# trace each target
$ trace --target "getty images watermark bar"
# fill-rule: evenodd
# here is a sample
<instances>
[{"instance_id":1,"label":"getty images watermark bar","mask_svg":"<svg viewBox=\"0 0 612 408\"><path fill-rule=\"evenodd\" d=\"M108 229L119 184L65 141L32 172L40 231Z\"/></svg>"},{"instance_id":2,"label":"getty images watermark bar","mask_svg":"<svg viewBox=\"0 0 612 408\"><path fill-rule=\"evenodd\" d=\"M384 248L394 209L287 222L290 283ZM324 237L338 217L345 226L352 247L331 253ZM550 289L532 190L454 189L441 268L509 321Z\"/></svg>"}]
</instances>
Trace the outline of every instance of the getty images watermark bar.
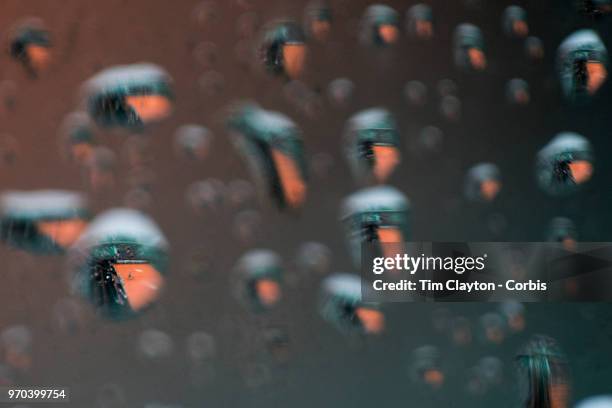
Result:
<instances>
[{"instance_id":1,"label":"getty images watermark bar","mask_svg":"<svg viewBox=\"0 0 612 408\"><path fill-rule=\"evenodd\" d=\"M532 242L512 243L490 242L467 243L463 242L406 242L402 243L367 243L362 246L361 256L362 296L365 302L440 301L500 301L513 300L525 302L574 301L612 301L612 243L604 242L590 243L562 242Z\"/></svg>"}]
</instances>

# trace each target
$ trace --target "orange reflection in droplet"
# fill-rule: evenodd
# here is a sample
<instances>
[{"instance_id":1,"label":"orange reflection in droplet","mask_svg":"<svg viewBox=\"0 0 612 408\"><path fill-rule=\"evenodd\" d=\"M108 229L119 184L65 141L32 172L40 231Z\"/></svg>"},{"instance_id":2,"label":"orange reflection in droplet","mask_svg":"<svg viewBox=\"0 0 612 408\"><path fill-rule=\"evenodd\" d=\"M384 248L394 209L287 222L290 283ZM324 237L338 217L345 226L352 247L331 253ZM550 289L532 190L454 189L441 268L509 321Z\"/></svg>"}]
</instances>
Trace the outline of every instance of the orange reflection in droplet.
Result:
<instances>
[{"instance_id":1,"label":"orange reflection in droplet","mask_svg":"<svg viewBox=\"0 0 612 408\"><path fill-rule=\"evenodd\" d=\"M307 50L305 44L299 43L288 43L283 46L283 65L285 72L289 78L294 79L298 78L302 75L305 65Z\"/></svg>"},{"instance_id":2,"label":"orange reflection in droplet","mask_svg":"<svg viewBox=\"0 0 612 408\"><path fill-rule=\"evenodd\" d=\"M76 241L87 226L87 222L82 219L65 219L63 220L59 220L41 221L37 223L38 230L43 234L50 238L62 247L66 248Z\"/></svg>"},{"instance_id":3,"label":"orange reflection in droplet","mask_svg":"<svg viewBox=\"0 0 612 408\"><path fill-rule=\"evenodd\" d=\"M515 35L519 37L525 37L529 34L529 30L528 26L526 22L522 20L515 20L512 25L513 30Z\"/></svg>"},{"instance_id":4,"label":"orange reflection in droplet","mask_svg":"<svg viewBox=\"0 0 612 408\"><path fill-rule=\"evenodd\" d=\"M393 44L398 40L399 36L399 31L397 27L393 25L389 24L383 24L378 27L378 33L380 37L385 44Z\"/></svg>"},{"instance_id":5,"label":"orange reflection in droplet","mask_svg":"<svg viewBox=\"0 0 612 408\"><path fill-rule=\"evenodd\" d=\"M374 156L374 164L373 173L378 183L384 183L389 177L400 161L400 154L398 149L392 146L380 145L374 145L372 148Z\"/></svg>"},{"instance_id":6,"label":"orange reflection in droplet","mask_svg":"<svg viewBox=\"0 0 612 408\"><path fill-rule=\"evenodd\" d=\"M417 35L421 38L431 38L433 35L433 26L431 22L426 20L417 20L416 23L416 31Z\"/></svg>"},{"instance_id":7,"label":"orange reflection in droplet","mask_svg":"<svg viewBox=\"0 0 612 408\"><path fill-rule=\"evenodd\" d=\"M33 70L36 72L40 72L45 70L48 66L51 59L51 55L50 50L48 47L32 44L27 46L26 51L28 62Z\"/></svg>"},{"instance_id":8,"label":"orange reflection in droplet","mask_svg":"<svg viewBox=\"0 0 612 408\"><path fill-rule=\"evenodd\" d=\"M445 378L444 374L440 370L434 369L429 369L424 372L423 377L424 381L428 384L434 388L438 388L442 386L444 382Z\"/></svg>"},{"instance_id":9,"label":"orange reflection in droplet","mask_svg":"<svg viewBox=\"0 0 612 408\"><path fill-rule=\"evenodd\" d=\"M357 316L361 323L366 333L375 334L381 333L383 331L385 324L385 320L384 316L381 312L377 310L364 307L358 307L355 311L355 315Z\"/></svg>"},{"instance_id":10,"label":"orange reflection in droplet","mask_svg":"<svg viewBox=\"0 0 612 408\"><path fill-rule=\"evenodd\" d=\"M269 307L273 306L278 303L281 297L281 289L279 283L274 280L270 279L258 279L255 284L257 296L259 301L265 306Z\"/></svg>"},{"instance_id":11,"label":"orange reflection in droplet","mask_svg":"<svg viewBox=\"0 0 612 408\"><path fill-rule=\"evenodd\" d=\"M591 178L593 172L593 168L592 164L588 161L584 160L578 160L572 162L568 164L573 179L577 184L581 184L587 181Z\"/></svg>"},{"instance_id":12,"label":"orange reflection in droplet","mask_svg":"<svg viewBox=\"0 0 612 408\"><path fill-rule=\"evenodd\" d=\"M501 189L501 184L498 180L489 179L482 182L480 188L482 197L488 201L492 201L497 195Z\"/></svg>"},{"instance_id":13,"label":"orange reflection in droplet","mask_svg":"<svg viewBox=\"0 0 612 408\"><path fill-rule=\"evenodd\" d=\"M138 311L151 304L157 299L164 284L164 280L161 274L150 263L118 263L113 265L114 269L121 280L130 306L133 310Z\"/></svg>"},{"instance_id":14,"label":"orange reflection in droplet","mask_svg":"<svg viewBox=\"0 0 612 408\"><path fill-rule=\"evenodd\" d=\"M313 35L316 39L320 41L324 40L328 37L331 30L331 25L329 21L323 20L313 20L311 24L311 30Z\"/></svg>"},{"instance_id":15,"label":"orange reflection in droplet","mask_svg":"<svg viewBox=\"0 0 612 408\"><path fill-rule=\"evenodd\" d=\"M597 92L597 91L605 81L607 77L607 71L605 67L601 62L593 61L589 61L586 65L588 77L587 82L587 88L588 92L592 95Z\"/></svg>"},{"instance_id":16,"label":"orange reflection in droplet","mask_svg":"<svg viewBox=\"0 0 612 408\"><path fill-rule=\"evenodd\" d=\"M279 178L286 202L290 207L295 208L299 207L304 202L306 195L306 185L294 160L290 157L277 149L272 149L272 155Z\"/></svg>"},{"instance_id":17,"label":"orange reflection in droplet","mask_svg":"<svg viewBox=\"0 0 612 408\"><path fill-rule=\"evenodd\" d=\"M484 70L487 64L486 57L483 51L477 48L472 47L468 49L468 54L470 62L473 68L477 70Z\"/></svg>"},{"instance_id":18,"label":"orange reflection in droplet","mask_svg":"<svg viewBox=\"0 0 612 408\"><path fill-rule=\"evenodd\" d=\"M161 95L149 94L151 95L136 95L126 96L125 103L133 109L137 114L141 121L145 123L160 120L170 115L171 111L171 103L168 98Z\"/></svg>"}]
</instances>

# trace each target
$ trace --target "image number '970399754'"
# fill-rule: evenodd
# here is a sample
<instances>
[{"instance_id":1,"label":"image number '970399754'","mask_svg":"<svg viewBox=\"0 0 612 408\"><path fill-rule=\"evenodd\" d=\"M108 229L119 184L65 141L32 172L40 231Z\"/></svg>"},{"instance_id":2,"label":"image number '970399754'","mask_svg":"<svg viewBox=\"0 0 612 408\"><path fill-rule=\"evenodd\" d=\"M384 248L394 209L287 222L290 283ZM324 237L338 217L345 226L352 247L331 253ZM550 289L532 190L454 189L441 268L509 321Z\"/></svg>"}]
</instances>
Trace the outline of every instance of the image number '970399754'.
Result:
<instances>
[{"instance_id":1,"label":"image number '970399754'","mask_svg":"<svg viewBox=\"0 0 612 408\"><path fill-rule=\"evenodd\" d=\"M610 140L612 95L608 49L612 46L612 2L605 0L521 1L217 0L65 0L61 3L6 0L1 7L0 104L0 255L3 278L0 293L0 400L18 408L39 402L42 390L66 390L66 399L48 404L79 407L458 407L611 408L609 339L612 334L612 307L587 295L608 293L606 244L612 241ZM507 282L543 281L563 303L501 295L443 303L433 296L421 301L377 302L364 295L363 257L366 246L383 259L410 252L413 243L541 243L557 248L555 262L564 267L579 265L581 272L548 281L532 253L511 245L495 259ZM448 277L462 284L475 276L472 272ZM443 281L446 274L421 279Z\"/></svg>"}]
</instances>

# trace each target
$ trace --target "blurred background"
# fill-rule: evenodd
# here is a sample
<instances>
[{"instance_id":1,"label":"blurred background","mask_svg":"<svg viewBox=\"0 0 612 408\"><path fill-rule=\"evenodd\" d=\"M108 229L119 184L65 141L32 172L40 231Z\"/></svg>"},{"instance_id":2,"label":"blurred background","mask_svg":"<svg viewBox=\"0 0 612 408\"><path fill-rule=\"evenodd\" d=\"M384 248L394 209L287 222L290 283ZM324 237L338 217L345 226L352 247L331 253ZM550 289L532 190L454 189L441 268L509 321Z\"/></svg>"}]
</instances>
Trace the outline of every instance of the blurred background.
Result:
<instances>
[{"instance_id":1,"label":"blurred background","mask_svg":"<svg viewBox=\"0 0 612 408\"><path fill-rule=\"evenodd\" d=\"M572 218L582 241L611 241L612 222L610 115L612 89L609 80L590 103L576 106L563 100L555 67L556 48L576 28L594 27L608 47L612 45L610 18L594 19L580 13L572 1L509 2L476 0L428 1L434 11L434 38L428 41L410 40L404 33L393 47L378 50L358 42L360 20L370 0L331 0L332 28L326 41L311 41L304 77L297 83L267 74L257 54L262 28L278 18L303 22L308 1L254 0L198 1L124 0L66 0L59 2L4 0L0 17L5 50L10 26L30 15L42 19L53 40L50 68L34 79L6 52L0 54L0 190L57 188L87 192L95 213L116 206L134 206L152 216L172 245L167 289L157 304L140 318L118 323L99 318L88 304L70 294L65 257L33 254L1 245L3 283L0 287L0 326L5 350L11 341L26 345L28 364L0 363L0 375L7 384L68 386L72 402L56 406L93 407L479 407L519 405L513 356L532 335L540 333L555 338L571 364L573 401L611 391L612 307L606 304L525 304L525 330L514 332L505 327L499 304L398 304L387 307L387 331L373 338L342 335L324 322L316 310L318 282L331 271L354 272L339 221L340 201L360 186L353 182L343 154L342 137L345 121L358 110L383 105L396 116L401 134L402 163L389 182L412 200L412 239L426 241L542 241L553 216ZM92 184L88 171L66 159L61 126L66 115L80 108L79 89L83 82L105 67L149 61L164 67L174 80L175 105L172 117L141 132L95 130L99 156L92 164L110 175L103 184ZM252 178L223 126L228 106L245 99L290 116L302 130L310 172L308 199L298 213L284 213L257 200ZM535 155L558 131L576 131L592 141L596 159L593 179L579 194L561 198L549 197L535 185ZM236 261L247 249L270 248L283 256L286 289L280 306L265 314L253 314L232 296L230 275ZM454 68L451 33L462 22L472 22L483 30L489 64L483 73L469 75ZM495 201L487 205L473 204L462 197L467 169L481 161L495 162L501 171L504 186ZM535 62L525 57L525 42L504 36L501 21L503 9L513 3L527 9L530 34L543 40L544 58ZM441 387L427 387L412 379L415 349L428 344L438 348L445 380ZM208 127L212 138L204 160L189 160L177 150L175 131L187 123ZM511 78L523 78L530 84L530 102L522 107L507 103L506 84ZM412 105L403 92L406 83L415 79L426 86L427 97L423 106ZM484 383L478 367L486 357L494 358L495 380ZM487 325L500 323L501 338L491 342L486 336ZM422 141L422 128L437 127L434 146ZM402 18L413 2L388 0ZM457 342L452 332L458 327L471 333L467 342ZM317 259L316 273L299 261L303 259ZM313 255L307 242L322 243ZM455 96L447 107L442 95Z\"/></svg>"}]
</instances>

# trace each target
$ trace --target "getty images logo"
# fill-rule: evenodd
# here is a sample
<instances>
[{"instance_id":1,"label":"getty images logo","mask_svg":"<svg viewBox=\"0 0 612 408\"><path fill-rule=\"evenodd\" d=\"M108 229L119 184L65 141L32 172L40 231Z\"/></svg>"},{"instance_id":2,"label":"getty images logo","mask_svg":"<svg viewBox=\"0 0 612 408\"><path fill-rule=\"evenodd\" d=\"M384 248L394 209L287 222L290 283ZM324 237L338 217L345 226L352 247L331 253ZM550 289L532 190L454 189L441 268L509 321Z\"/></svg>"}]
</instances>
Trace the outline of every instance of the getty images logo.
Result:
<instances>
[{"instance_id":1,"label":"getty images logo","mask_svg":"<svg viewBox=\"0 0 612 408\"><path fill-rule=\"evenodd\" d=\"M454 254L450 256L429 255L421 254L418 256L413 256L406 254L397 254L392 257L374 257L372 263L372 272L377 275L382 274L387 271L400 271L407 272L413 275L420 271L438 271L453 272L459 275L467 272L484 270L486 266L485 262L487 258L487 253L480 256L464 256L464 254Z\"/></svg>"}]
</instances>

